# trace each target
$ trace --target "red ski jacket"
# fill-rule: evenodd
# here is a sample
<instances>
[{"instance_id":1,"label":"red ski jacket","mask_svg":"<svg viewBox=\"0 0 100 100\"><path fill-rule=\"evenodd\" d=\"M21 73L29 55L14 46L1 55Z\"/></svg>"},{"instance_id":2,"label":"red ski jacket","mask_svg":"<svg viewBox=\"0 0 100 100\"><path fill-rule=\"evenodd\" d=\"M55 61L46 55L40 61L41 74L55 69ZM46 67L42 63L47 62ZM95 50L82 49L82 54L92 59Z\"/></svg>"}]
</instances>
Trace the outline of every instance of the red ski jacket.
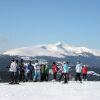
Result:
<instances>
[{"instance_id":1,"label":"red ski jacket","mask_svg":"<svg viewBox=\"0 0 100 100\"><path fill-rule=\"evenodd\" d=\"M87 74L87 67L83 67L82 70L82 74Z\"/></svg>"},{"instance_id":2,"label":"red ski jacket","mask_svg":"<svg viewBox=\"0 0 100 100\"><path fill-rule=\"evenodd\" d=\"M52 67L53 73L54 73L58 71L58 68L56 64L53 64Z\"/></svg>"}]
</instances>

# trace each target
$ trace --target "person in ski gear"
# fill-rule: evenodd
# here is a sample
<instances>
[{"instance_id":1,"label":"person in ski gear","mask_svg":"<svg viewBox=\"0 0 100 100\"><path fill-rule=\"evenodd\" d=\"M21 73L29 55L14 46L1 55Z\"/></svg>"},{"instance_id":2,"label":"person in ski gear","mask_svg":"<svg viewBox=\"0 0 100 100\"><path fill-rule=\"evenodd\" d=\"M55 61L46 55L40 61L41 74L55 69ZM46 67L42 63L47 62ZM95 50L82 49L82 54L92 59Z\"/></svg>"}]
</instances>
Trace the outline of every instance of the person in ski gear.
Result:
<instances>
[{"instance_id":1,"label":"person in ski gear","mask_svg":"<svg viewBox=\"0 0 100 100\"><path fill-rule=\"evenodd\" d=\"M47 64L45 64L45 81L48 81L49 79L49 68Z\"/></svg>"},{"instance_id":2,"label":"person in ski gear","mask_svg":"<svg viewBox=\"0 0 100 100\"><path fill-rule=\"evenodd\" d=\"M88 70L86 65L85 64L82 68L82 73L84 82L86 79L87 81L87 72Z\"/></svg>"},{"instance_id":3,"label":"person in ski gear","mask_svg":"<svg viewBox=\"0 0 100 100\"><path fill-rule=\"evenodd\" d=\"M35 71L34 80L35 82L40 81L41 77L40 70L40 66L38 61L37 59L34 65L34 69Z\"/></svg>"},{"instance_id":4,"label":"person in ski gear","mask_svg":"<svg viewBox=\"0 0 100 100\"><path fill-rule=\"evenodd\" d=\"M26 82L29 81L30 71L28 68L28 64L26 63L24 63L25 71L25 80Z\"/></svg>"},{"instance_id":5,"label":"person in ski gear","mask_svg":"<svg viewBox=\"0 0 100 100\"><path fill-rule=\"evenodd\" d=\"M57 73L58 69L57 65L54 61L52 66L53 76L53 80L56 80Z\"/></svg>"},{"instance_id":6,"label":"person in ski gear","mask_svg":"<svg viewBox=\"0 0 100 100\"><path fill-rule=\"evenodd\" d=\"M80 61L78 61L76 67L75 66L76 74L75 81L80 80L78 81L82 82L81 75L82 69L82 65Z\"/></svg>"},{"instance_id":7,"label":"person in ski gear","mask_svg":"<svg viewBox=\"0 0 100 100\"><path fill-rule=\"evenodd\" d=\"M20 72L19 81L21 81L25 82L25 68L24 63L22 58L19 65L20 69Z\"/></svg>"},{"instance_id":8,"label":"person in ski gear","mask_svg":"<svg viewBox=\"0 0 100 100\"><path fill-rule=\"evenodd\" d=\"M40 65L41 77L41 81L44 81L45 79L45 65L43 64Z\"/></svg>"},{"instance_id":9,"label":"person in ski gear","mask_svg":"<svg viewBox=\"0 0 100 100\"><path fill-rule=\"evenodd\" d=\"M15 83L18 84L19 84L19 64L17 59L16 61L16 67L17 65L16 69L15 78Z\"/></svg>"},{"instance_id":10,"label":"person in ski gear","mask_svg":"<svg viewBox=\"0 0 100 100\"><path fill-rule=\"evenodd\" d=\"M10 84L14 84L16 82L16 78L17 66L16 61L13 59L11 62L10 68L9 69L11 81Z\"/></svg>"},{"instance_id":11,"label":"person in ski gear","mask_svg":"<svg viewBox=\"0 0 100 100\"><path fill-rule=\"evenodd\" d=\"M68 61L67 64L64 60L62 67L62 71L61 75L59 79L60 82L63 76L64 78L64 83L67 83L68 82L68 78L69 68Z\"/></svg>"},{"instance_id":12,"label":"person in ski gear","mask_svg":"<svg viewBox=\"0 0 100 100\"><path fill-rule=\"evenodd\" d=\"M32 80L33 80L33 76L32 75L34 68L31 61L30 60L28 65L29 75L29 79Z\"/></svg>"}]
</instances>

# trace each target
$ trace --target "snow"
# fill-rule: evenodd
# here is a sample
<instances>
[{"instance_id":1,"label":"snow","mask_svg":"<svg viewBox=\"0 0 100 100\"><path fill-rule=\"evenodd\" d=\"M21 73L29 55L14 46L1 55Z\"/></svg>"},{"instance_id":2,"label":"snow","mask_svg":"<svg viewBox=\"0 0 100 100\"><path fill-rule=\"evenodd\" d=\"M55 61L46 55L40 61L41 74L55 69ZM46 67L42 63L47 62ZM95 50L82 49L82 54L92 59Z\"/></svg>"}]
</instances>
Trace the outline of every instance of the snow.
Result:
<instances>
[{"instance_id":1,"label":"snow","mask_svg":"<svg viewBox=\"0 0 100 100\"><path fill-rule=\"evenodd\" d=\"M33 82L21 83L18 85L10 85L7 83L0 83L0 100L100 100L100 82L90 82L86 81L82 83L82 84L78 82L71 81L67 84L63 84L58 82L42 82L44 83L40 82L35 83Z\"/></svg>"},{"instance_id":2,"label":"snow","mask_svg":"<svg viewBox=\"0 0 100 100\"><path fill-rule=\"evenodd\" d=\"M86 56L87 58L88 54L90 54L96 56L100 56L100 50L94 50L84 47L76 47L68 45L64 43L59 42L55 44L41 45L32 46L28 47L24 47L10 50L3 53L3 54L8 55L13 55L28 56L48 56L62 58L60 57L65 57L65 55L68 56L80 56L78 55Z\"/></svg>"},{"instance_id":3,"label":"snow","mask_svg":"<svg viewBox=\"0 0 100 100\"><path fill-rule=\"evenodd\" d=\"M88 71L87 74L89 74L100 77L100 74L99 74L94 71Z\"/></svg>"}]
</instances>

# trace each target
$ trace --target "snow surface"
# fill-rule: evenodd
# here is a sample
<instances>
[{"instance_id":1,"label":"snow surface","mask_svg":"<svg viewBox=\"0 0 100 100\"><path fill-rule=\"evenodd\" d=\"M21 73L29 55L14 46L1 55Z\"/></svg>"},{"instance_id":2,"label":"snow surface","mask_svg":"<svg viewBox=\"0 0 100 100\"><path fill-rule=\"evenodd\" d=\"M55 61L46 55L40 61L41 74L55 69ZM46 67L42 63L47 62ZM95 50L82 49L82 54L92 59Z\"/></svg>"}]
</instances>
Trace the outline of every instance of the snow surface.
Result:
<instances>
[{"instance_id":1,"label":"snow surface","mask_svg":"<svg viewBox=\"0 0 100 100\"><path fill-rule=\"evenodd\" d=\"M13 55L28 56L45 56L58 57L60 58L66 56L77 56L81 55L84 56L88 56L90 54L96 56L100 56L100 50L95 50L89 49L85 47L76 47L72 46L59 42L55 44L41 45L39 45L27 47L24 47L10 50L3 53L4 54L9 55Z\"/></svg>"},{"instance_id":2,"label":"snow surface","mask_svg":"<svg viewBox=\"0 0 100 100\"><path fill-rule=\"evenodd\" d=\"M82 84L78 82L71 81L67 84L63 84L58 82L45 82L41 83L37 82L38 83L29 82L25 83L21 83L18 85L10 85L7 83L0 83L0 100L100 100L100 82L89 82L87 81L82 83Z\"/></svg>"}]
</instances>

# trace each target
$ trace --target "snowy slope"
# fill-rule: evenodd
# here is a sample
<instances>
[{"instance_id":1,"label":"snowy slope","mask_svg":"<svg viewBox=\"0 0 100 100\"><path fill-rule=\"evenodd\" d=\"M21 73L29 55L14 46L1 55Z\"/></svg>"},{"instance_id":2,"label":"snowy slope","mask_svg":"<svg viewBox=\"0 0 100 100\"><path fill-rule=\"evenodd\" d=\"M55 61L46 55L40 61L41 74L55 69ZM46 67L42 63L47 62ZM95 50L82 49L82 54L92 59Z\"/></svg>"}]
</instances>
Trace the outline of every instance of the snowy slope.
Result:
<instances>
[{"instance_id":1,"label":"snowy slope","mask_svg":"<svg viewBox=\"0 0 100 100\"><path fill-rule=\"evenodd\" d=\"M7 83L0 83L0 100L100 100L100 82L84 82L81 84L82 83L77 83L72 81L72 82L67 83L69 84L65 84L54 82L56 83L50 82L36 83L30 82L32 83L27 82L29 83L20 83L20 85L10 85Z\"/></svg>"},{"instance_id":2,"label":"snowy slope","mask_svg":"<svg viewBox=\"0 0 100 100\"><path fill-rule=\"evenodd\" d=\"M92 55L96 56L100 56L100 51L98 50L92 50L85 47L76 47L65 44L63 44L59 42L59 43L54 44L42 45L33 46L29 47L25 47L11 50L3 53L3 54L12 55L28 56L48 56L57 57L72 56L80 56L78 55L87 56Z\"/></svg>"}]
</instances>

